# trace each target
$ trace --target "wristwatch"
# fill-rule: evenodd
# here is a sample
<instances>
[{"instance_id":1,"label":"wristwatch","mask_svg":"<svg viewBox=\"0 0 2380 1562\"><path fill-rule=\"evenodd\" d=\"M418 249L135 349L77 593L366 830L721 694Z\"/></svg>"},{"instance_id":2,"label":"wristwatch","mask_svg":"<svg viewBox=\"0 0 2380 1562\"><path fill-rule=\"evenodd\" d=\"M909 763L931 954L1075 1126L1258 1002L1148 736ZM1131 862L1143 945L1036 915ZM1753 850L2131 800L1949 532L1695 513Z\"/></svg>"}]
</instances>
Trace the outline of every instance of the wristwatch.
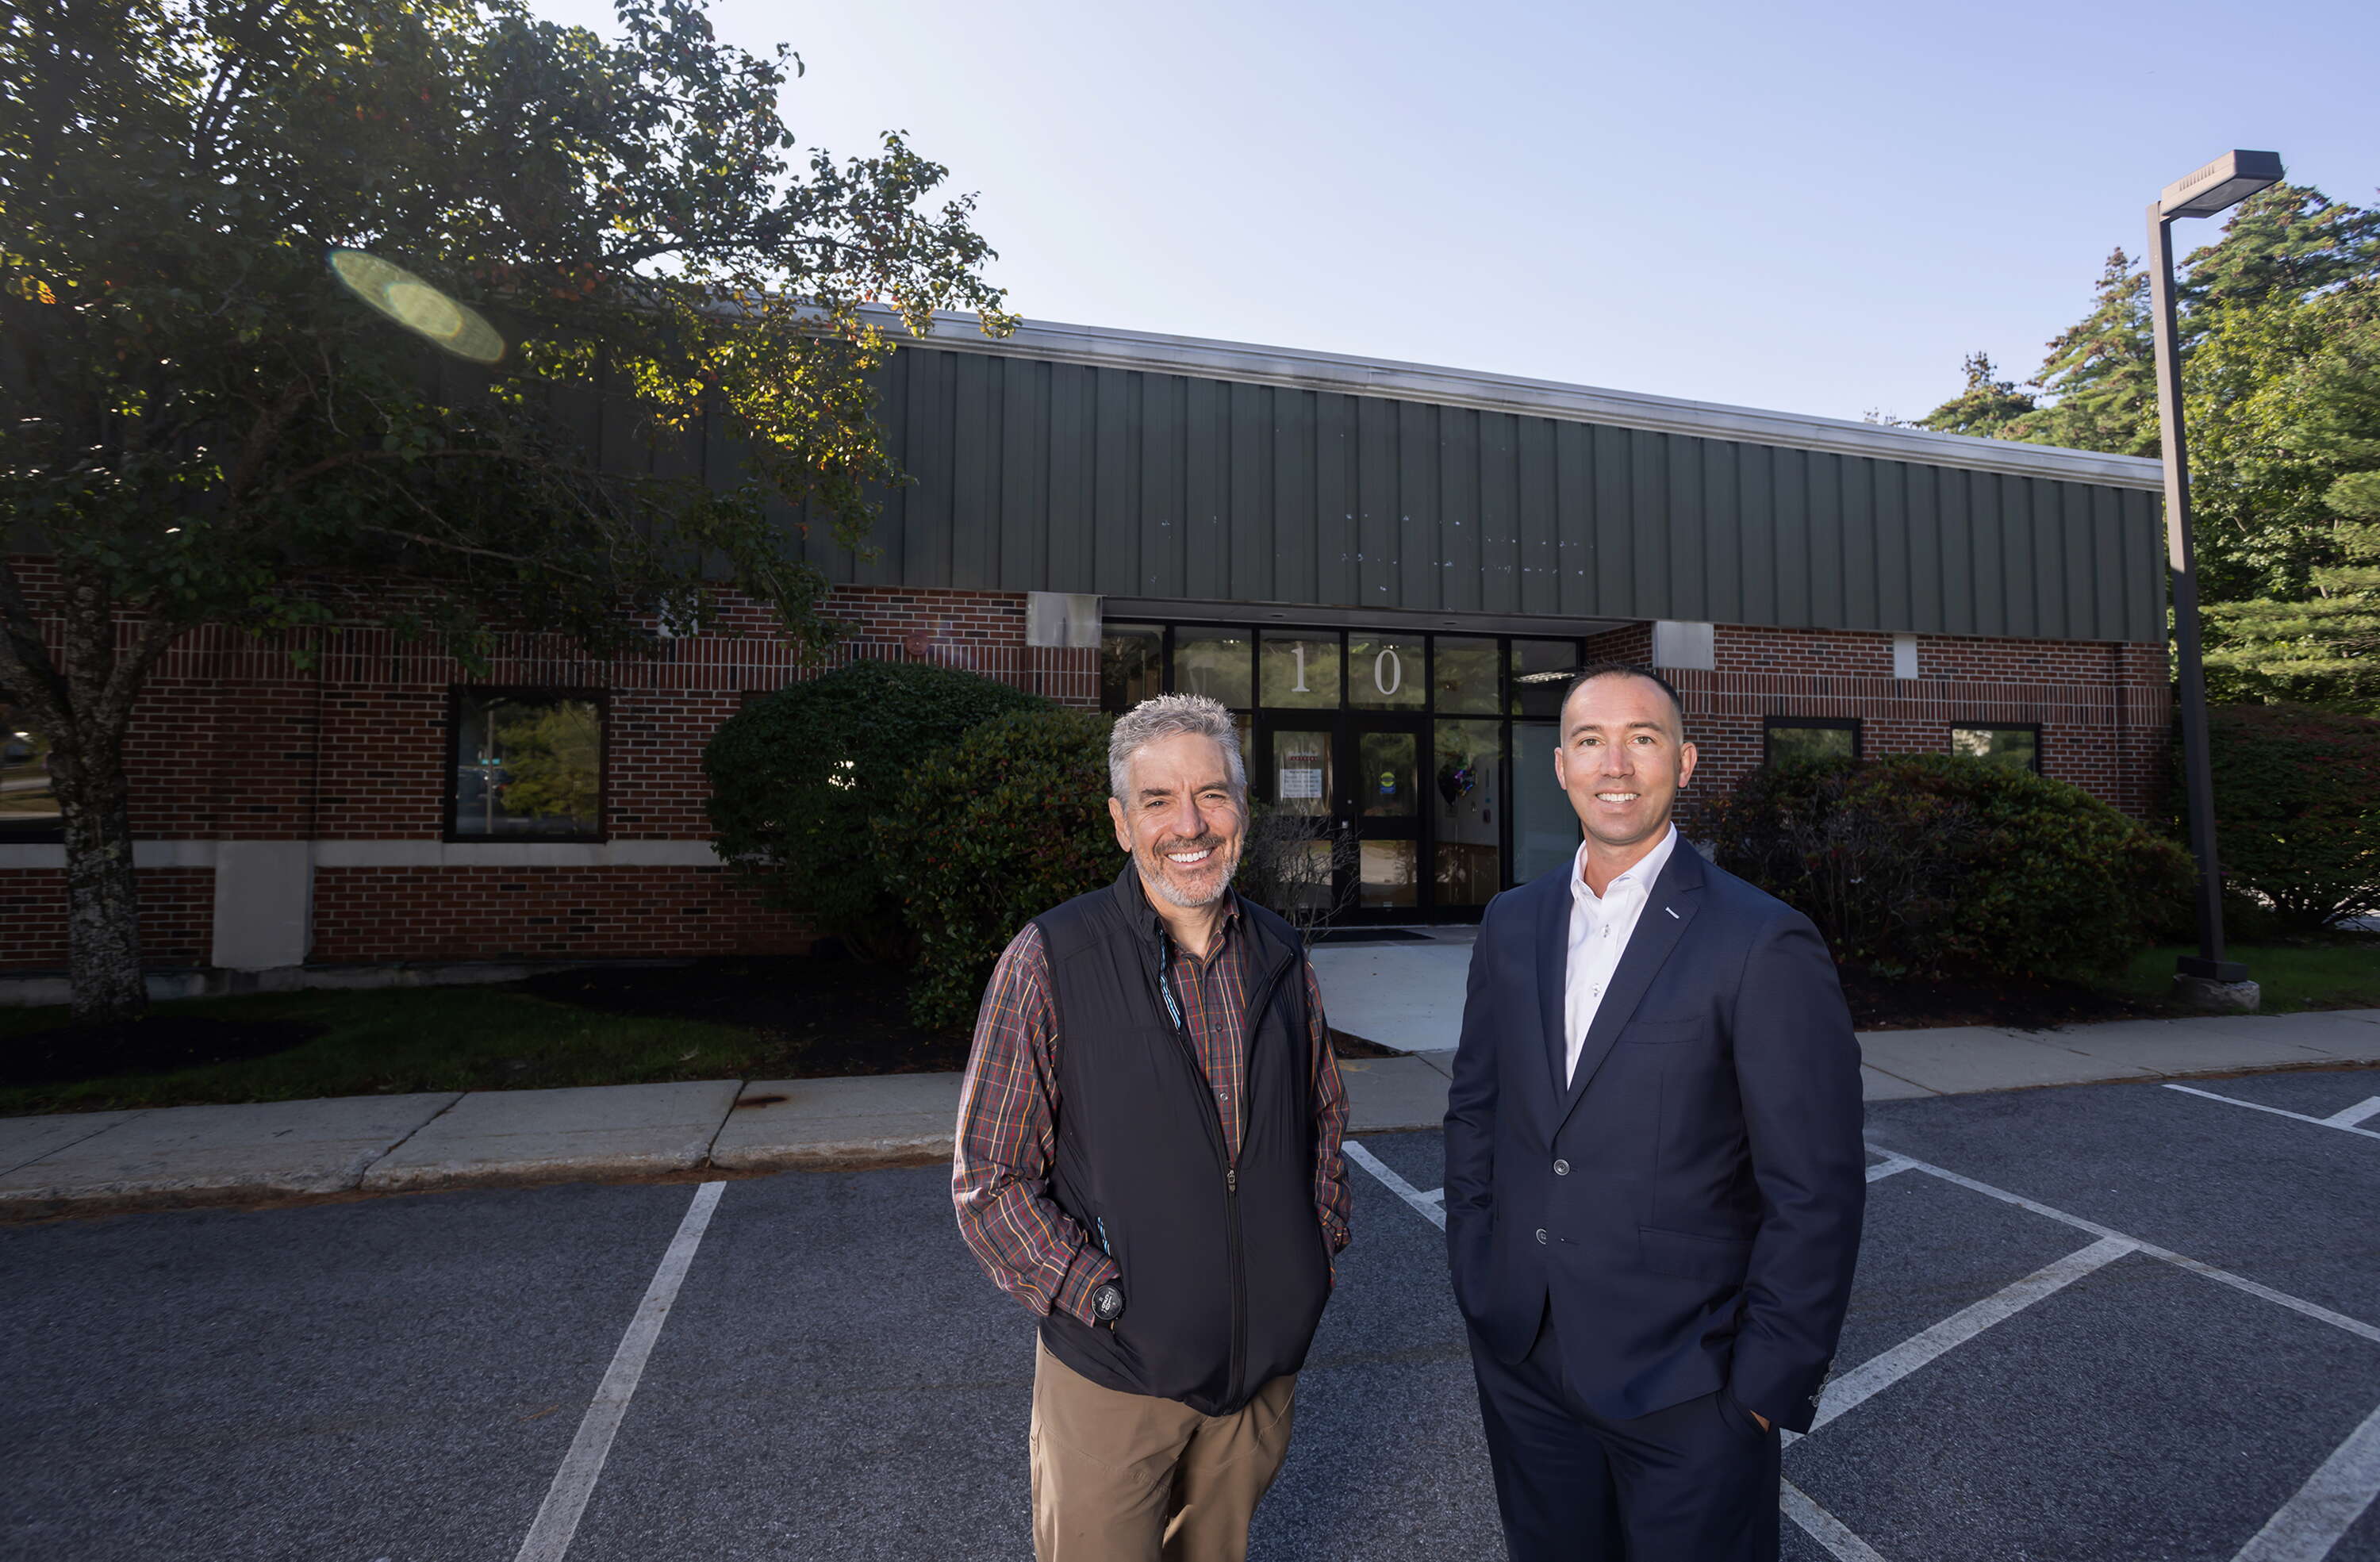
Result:
<instances>
[{"instance_id":1,"label":"wristwatch","mask_svg":"<svg viewBox=\"0 0 2380 1562\"><path fill-rule=\"evenodd\" d=\"M1093 1312L1098 1322L1112 1326L1123 1312L1125 1303L1123 1290L1115 1282L1101 1282L1092 1290L1090 1300Z\"/></svg>"}]
</instances>

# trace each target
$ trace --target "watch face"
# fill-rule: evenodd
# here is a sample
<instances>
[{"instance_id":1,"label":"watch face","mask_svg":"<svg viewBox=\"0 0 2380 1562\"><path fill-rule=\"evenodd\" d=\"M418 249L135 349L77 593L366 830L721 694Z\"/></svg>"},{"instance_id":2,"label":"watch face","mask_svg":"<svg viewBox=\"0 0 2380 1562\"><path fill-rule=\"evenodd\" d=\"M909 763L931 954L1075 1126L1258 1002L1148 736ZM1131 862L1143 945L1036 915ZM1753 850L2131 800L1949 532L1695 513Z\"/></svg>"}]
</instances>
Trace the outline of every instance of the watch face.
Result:
<instances>
[{"instance_id":1,"label":"watch face","mask_svg":"<svg viewBox=\"0 0 2380 1562\"><path fill-rule=\"evenodd\" d=\"M1100 1320L1112 1320L1123 1311L1123 1297L1119 1288L1111 1283L1104 1283L1094 1289L1092 1299L1094 1311Z\"/></svg>"}]
</instances>

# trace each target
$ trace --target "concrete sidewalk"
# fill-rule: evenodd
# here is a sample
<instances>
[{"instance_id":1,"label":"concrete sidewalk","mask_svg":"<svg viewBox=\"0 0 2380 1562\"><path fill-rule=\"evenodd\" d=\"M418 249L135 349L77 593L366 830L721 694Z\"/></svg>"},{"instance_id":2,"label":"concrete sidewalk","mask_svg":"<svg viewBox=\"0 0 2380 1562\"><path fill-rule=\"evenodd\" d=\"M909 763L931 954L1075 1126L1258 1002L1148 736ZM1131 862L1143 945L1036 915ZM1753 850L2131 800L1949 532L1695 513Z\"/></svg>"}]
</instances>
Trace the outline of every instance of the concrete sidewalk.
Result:
<instances>
[{"instance_id":1,"label":"concrete sidewalk","mask_svg":"<svg viewBox=\"0 0 2380 1562\"><path fill-rule=\"evenodd\" d=\"M945 1072L797 1081L719 1081L590 1088L379 1096L0 1119L0 1219L447 1188L924 1163L950 1156L961 1076ZM1879 1099L2292 1068L2380 1065L2380 1009L2278 1016L2227 1016L2107 1024L2036 1033L1980 1027L1862 1034L1865 1097ZM1436 1127L1442 1118L1453 1051L1445 1044L1404 1057L1342 1061L1357 1133Z\"/></svg>"}]
</instances>

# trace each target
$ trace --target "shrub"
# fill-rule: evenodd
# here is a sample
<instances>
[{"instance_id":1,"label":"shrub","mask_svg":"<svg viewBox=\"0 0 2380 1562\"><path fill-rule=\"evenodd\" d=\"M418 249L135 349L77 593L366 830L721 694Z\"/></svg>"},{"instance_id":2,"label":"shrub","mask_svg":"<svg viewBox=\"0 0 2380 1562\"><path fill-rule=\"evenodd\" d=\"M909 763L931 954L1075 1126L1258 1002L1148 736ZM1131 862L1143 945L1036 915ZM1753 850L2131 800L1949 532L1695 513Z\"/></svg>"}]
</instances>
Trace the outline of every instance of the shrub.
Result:
<instances>
[{"instance_id":1,"label":"shrub","mask_svg":"<svg viewBox=\"0 0 2380 1562\"><path fill-rule=\"evenodd\" d=\"M894 798L907 771L923 758L959 742L972 727L1005 713L1047 708L1048 701L973 673L928 664L863 661L773 693L725 721L705 749L704 762L711 791L707 805L721 856L757 875L769 903L803 910L821 929L840 935L865 954L895 955L905 946L900 906L882 879L868 821Z\"/></svg>"},{"instance_id":2,"label":"shrub","mask_svg":"<svg viewBox=\"0 0 2380 1562\"><path fill-rule=\"evenodd\" d=\"M2228 890L2269 903L2271 920L2282 931L2304 932L2380 910L2380 720L2298 706L2275 704L2220 707L2209 712L2209 739L2216 797L2217 852Z\"/></svg>"},{"instance_id":3,"label":"shrub","mask_svg":"<svg viewBox=\"0 0 2380 1562\"><path fill-rule=\"evenodd\" d=\"M1896 756L1867 763L1767 767L1755 771L1710 811L1718 863L1810 914L1840 958L1891 975L1939 975L1950 970L2042 978L2082 975L2117 969L2177 913L2192 884L2190 860L2177 847L2079 788L2006 766L1946 756Z\"/></svg>"},{"instance_id":4,"label":"shrub","mask_svg":"<svg viewBox=\"0 0 2380 1562\"><path fill-rule=\"evenodd\" d=\"M1055 708L1003 716L974 728L960 743L913 766L897 795L875 820L872 836L888 885L898 894L920 951L912 992L912 1014L920 1024L938 1029L968 1023L1002 948L1025 923L1061 902L1112 880L1123 864L1107 808L1109 717Z\"/></svg>"}]
</instances>

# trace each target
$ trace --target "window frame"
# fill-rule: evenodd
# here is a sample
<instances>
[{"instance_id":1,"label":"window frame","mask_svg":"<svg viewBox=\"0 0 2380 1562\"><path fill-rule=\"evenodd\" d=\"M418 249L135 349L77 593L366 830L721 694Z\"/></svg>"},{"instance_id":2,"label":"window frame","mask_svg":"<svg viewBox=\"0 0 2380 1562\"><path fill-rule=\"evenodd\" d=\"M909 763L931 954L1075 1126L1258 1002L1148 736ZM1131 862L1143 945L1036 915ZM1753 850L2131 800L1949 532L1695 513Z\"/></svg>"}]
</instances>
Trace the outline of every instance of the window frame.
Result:
<instances>
[{"instance_id":1,"label":"window frame","mask_svg":"<svg viewBox=\"0 0 2380 1562\"><path fill-rule=\"evenodd\" d=\"M1774 752L1773 733L1779 730L1824 730L1849 731L1852 735L1852 761L1856 764L1864 758L1863 719L1856 717L1829 717L1768 713L1763 716L1763 755L1760 764L1765 768L1777 763Z\"/></svg>"},{"instance_id":2,"label":"window frame","mask_svg":"<svg viewBox=\"0 0 2380 1562\"><path fill-rule=\"evenodd\" d=\"M2018 732L2030 733L2033 738L2033 760L2029 769L2035 775L2045 775L2045 736L2042 724L2037 722L2008 722L1969 720L1950 722L1946 729L1946 748L1956 757L1955 735L1960 731Z\"/></svg>"},{"instance_id":3,"label":"window frame","mask_svg":"<svg viewBox=\"0 0 2380 1562\"><path fill-rule=\"evenodd\" d=\"M609 842L610 716L609 690L601 687L528 684L454 684L447 685L441 840L448 844L506 845L551 843L604 843ZM583 700L595 705L599 724L596 830L590 833L511 835L459 832L456 828L461 703L466 696Z\"/></svg>"}]
</instances>

